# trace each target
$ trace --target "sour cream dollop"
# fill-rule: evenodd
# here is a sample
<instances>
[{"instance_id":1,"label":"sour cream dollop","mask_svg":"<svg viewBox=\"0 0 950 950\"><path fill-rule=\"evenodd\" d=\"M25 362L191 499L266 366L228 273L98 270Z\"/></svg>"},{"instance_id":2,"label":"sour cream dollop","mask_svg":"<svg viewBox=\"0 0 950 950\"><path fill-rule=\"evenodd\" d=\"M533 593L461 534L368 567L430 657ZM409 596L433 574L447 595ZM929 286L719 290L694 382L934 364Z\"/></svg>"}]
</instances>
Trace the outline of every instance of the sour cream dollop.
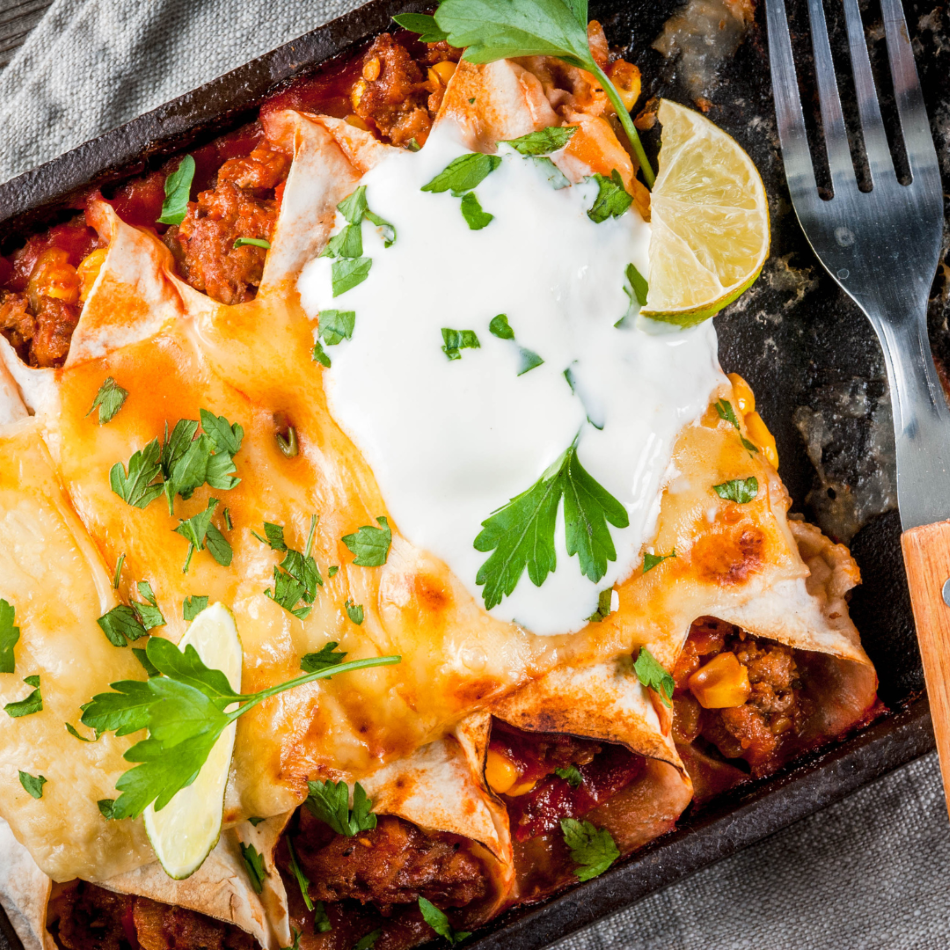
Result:
<instances>
[{"instance_id":1,"label":"sour cream dollop","mask_svg":"<svg viewBox=\"0 0 950 950\"><path fill-rule=\"evenodd\" d=\"M630 575L640 565L642 548L655 533L660 498L677 433L702 415L722 378L712 320L684 331L628 314L625 272L629 263L648 275L650 227L634 209L598 224L587 216L598 192L593 180L555 190L544 166L501 145L501 165L474 188L481 207L495 218L479 231L467 226L458 197L420 189L466 151L454 127L442 124L419 152L396 153L363 176L368 207L396 228L398 238L388 249L370 221L362 224L363 254L373 260L367 279L333 298L330 258L316 258L305 267L297 285L309 317L330 309L356 312L353 338L325 348L333 363L323 374L331 413L371 465L388 508L405 538L443 559L477 600L483 602L476 575L489 556L472 545L490 514L533 485L576 439L580 464L628 511L629 527L609 528L618 554L597 584L588 579L566 550L563 505L559 508L555 533L556 569L536 588L526 573L491 614L542 635L575 632L597 608L599 592ZM442 328L474 331L480 344L451 361L443 350ZM491 320L504 313L516 340L499 339L488 330ZM545 361L521 376L523 347Z\"/></svg>"}]
</instances>

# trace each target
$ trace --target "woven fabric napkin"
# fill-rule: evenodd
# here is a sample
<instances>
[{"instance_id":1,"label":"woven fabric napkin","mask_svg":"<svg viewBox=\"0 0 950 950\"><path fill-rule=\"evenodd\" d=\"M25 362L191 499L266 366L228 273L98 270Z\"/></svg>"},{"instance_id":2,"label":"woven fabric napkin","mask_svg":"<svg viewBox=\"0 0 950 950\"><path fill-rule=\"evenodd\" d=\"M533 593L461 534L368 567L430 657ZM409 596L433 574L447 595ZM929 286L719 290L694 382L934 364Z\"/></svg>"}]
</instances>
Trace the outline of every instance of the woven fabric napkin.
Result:
<instances>
[{"instance_id":1,"label":"woven fabric napkin","mask_svg":"<svg viewBox=\"0 0 950 950\"><path fill-rule=\"evenodd\" d=\"M950 833L935 756L919 760L828 809L751 848L557 944L557 950L619 950L624 947L675 950L939 950L950 947ZM358 5L349 0L57 0L0 78L0 179L5 180L193 88Z\"/></svg>"}]
</instances>

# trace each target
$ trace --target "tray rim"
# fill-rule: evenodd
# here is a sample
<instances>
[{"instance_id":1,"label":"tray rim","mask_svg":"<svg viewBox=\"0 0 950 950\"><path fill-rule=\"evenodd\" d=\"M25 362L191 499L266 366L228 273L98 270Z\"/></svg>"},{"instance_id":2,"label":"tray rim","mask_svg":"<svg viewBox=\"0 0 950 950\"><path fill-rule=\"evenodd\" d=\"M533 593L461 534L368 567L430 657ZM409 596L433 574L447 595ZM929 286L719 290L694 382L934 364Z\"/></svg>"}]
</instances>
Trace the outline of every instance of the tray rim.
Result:
<instances>
[{"instance_id":1,"label":"tray rim","mask_svg":"<svg viewBox=\"0 0 950 950\"><path fill-rule=\"evenodd\" d=\"M922 695L907 699L898 710L888 712L863 729L791 764L771 777L736 789L688 817L673 831L652 842L594 880L574 886L537 905L513 909L487 925L466 945L474 950L541 950L803 819L935 749L928 700ZM7 181L0 184L0 228L14 235L47 219L79 190L129 177L151 159L175 153L207 134L219 134L226 125L235 125L278 86L343 54L387 28L394 13L429 10L432 0L373 0ZM0 950L23 947L0 906Z\"/></svg>"}]
</instances>

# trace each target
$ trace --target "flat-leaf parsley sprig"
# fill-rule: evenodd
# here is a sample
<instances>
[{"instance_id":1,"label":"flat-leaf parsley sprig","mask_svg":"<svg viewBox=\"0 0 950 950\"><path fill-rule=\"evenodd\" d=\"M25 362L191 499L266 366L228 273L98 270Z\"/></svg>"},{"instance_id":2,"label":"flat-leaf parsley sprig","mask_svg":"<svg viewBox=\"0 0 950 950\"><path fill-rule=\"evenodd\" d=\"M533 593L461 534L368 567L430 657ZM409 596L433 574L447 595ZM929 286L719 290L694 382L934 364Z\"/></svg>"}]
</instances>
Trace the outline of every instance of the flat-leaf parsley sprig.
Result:
<instances>
[{"instance_id":1,"label":"flat-leaf parsley sprig","mask_svg":"<svg viewBox=\"0 0 950 950\"><path fill-rule=\"evenodd\" d=\"M648 186L653 187L654 174L629 114L612 82L594 59L590 50L587 32L588 0L511 0L501 3L496 0L443 0L434 16L433 24L417 15L393 17L401 26L417 33L421 28L431 35L433 26L454 46L466 49L462 58L476 64L493 62L501 59L537 55L553 56L589 72L600 82L612 104L633 148Z\"/></svg>"},{"instance_id":2,"label":"flat-leaf parsley sprig","mask_svg":"<svg viewBox=\"0 0 950 950\"><path fill-rule=\"evenodd\" d=\"M110 684L114 692L100 693L83 706L82 723L101 732L114 732L121 737L147 728L148 737L129 748L123 758L138 764L124 773L115 784L121 793L110 809L113 819L138 816L153 801L157 810L163 809L177 792L193 783L224 729L242 715L270 697L311 682L350 671L399 663L400 656L371 657L325 667L256 693L242 694L234 692L223 672L206 666L190 643L182 653L174 643L155 636L147 642L146 656L160 674L143 681L128 680Z\"/></svg>"}]
</instances>

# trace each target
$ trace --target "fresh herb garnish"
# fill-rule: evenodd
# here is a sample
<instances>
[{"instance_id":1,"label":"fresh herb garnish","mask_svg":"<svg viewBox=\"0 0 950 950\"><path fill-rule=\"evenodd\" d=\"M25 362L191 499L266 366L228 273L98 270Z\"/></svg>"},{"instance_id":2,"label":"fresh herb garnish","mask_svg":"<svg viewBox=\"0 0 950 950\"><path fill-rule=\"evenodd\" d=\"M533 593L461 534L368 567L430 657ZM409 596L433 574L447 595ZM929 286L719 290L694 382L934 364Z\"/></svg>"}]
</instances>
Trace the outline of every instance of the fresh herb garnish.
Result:
<instances>
[{"instance_id":1,"label":"fresh herb garnish","mask_svg":"<svg viewBox=\"0 0 950 950\"><path fill-rule=\"evenodd\" d=\"M724 399L720 399L715 403L715 407L720 418L731 424L740 435L740 439L743 446L751 453L757 453L759 450L755 445L741 434L741 430L738 419L730 402Z\"/></svg>"},{"instance_id":2,"label":"fresh herb garnish","mask_svg":"<svg viewBox=\"0 0 950 950\"><path fill-rule=\"evenodd\" d=\"M282 526L265 523L266 540L255 534L258 539L268 544L274 550L286 552L280 564L274 566L274 587L266 589L264 593L277 604L301 620L305 619L311 613L317 587L323 585L323 580L315 560L311 555L317 520L315 514L311 519L307 544L303 553L290 548L285 544ZM302 598L304 605L298 606Z\"/></svg>"},{"instance_id":3,"label":"fresh herb garnish","mask_svg":"<svg viewBox=\"0 0 950 950\"><path fill-rule=\"evenodd\" d=\"M301 669L305 672L310 673L328 669L342 663L347 654L342 651L337 651L338 642L334 641L328 643L317 652L306 654L301 660Z\"/></svg>"},{"instance_id":4,"label":"fresh herb garnish","mask_svg":"<svg viewBox=\"0 0 950 950\"><path fill-rule=\"evenodd\" d=\"M155 478L161 476L162 468L159 462L162 451L158 439L154 439L143 448L133 453L129 460L127 473L121 462L115 463L110 471L110 484L112 491L131 506L144 509L149 503L162 494L163 487L161 482L153 484Z\"/></svg>"},{"instance_id":5,"label":"fresh herb garnish","mask_svg":"<svg viewBox=\"0 0 950 950\"><path fill-rule=\"evenodd\" d=\"M256 531L251 532L253 536L263 543L267 544L272 549L280 552L287 551L288 547L284 538L284 530L283 526L273 523L264 522L264 527L265 537L261 537Z\"/></svg>"},{"instance_id":6,"label":"fresh herb garnish","mask_svg":"<svg viewBox=\"0 0 950 950\"><path fill-rule=\"evenodd\" d=\"M355 625L362 625L364 618L364 611L362 605L352 604L350 600L347 600L345 606L346 611L349 618Z\"/></svg>"},{"instance_id":7,"label":"fresh herb garnish","mask_svg":"<svg viewBox=\"0 0 950 950\"><path fill-rule=\"evenodd\" d=\"M136 586L140 596L144 599L145 603L136 602L132 605L146 630L164 625L165 621L158 606L157 600L150 584L146 581L140 581Z\"/></svg>"},{"instance_id":8,"label":"fresh herb garnish","mask_svg":"<svg viewBox=\"0 0 950 950\"><path fill-rule=\"evenodd\" d=\"M624 286L624 291L630 298L632 306L634 299L641 308L646 305L648 293L648 282L632 263L626 267L625 274L629 287Z\"/></svg>"},{"instance_id":9,"label":"fresh herb garnish","mask_svg":"<svg viewBox=\"0 0 950 950\"><path fill-rule=\"evenodd\" d=\"M598 829L591 822L569 818L561 819L560 824L565 842L570 850L575 866L574 872L579 881L588 881L603 874L621 855L611 834L605 829Z\"/></svg>"},{"instance_id":10,"label":"fresh herb garnish","mask_svg":"<svg viewBox=\"0 0 950 950\"><path fill-rule=\"evenodd\" d=\"M112 586L115 591L119 589L121 578L121 574L126 556L124 552L117 559L113 575Z\"/></svg>"},{"instance_id":11,"label":"fresh herb garnish","mask_svg":"<svg viewBox=\"0 0 950 950\"><path fill-rule=\"evenodd\" d=\"M499 314L492 319L489 325L490 332L497 338L511 341L515 340L515 334L509 323L507 315ZM519 347L519 353L520 361L517 376L522 375L544 363L543 358L533 351L523 347Z\"/></svg>"},{"instance_id":12,"label":"fresh herb garnish","mask_svg":"<svg viewBox=\"0 0 950 950\"><path fill-rule=\"evenodd\" d=\"M83 742L91 742L95 741L99 738L98 735L93 739L82 736L74 726L70 722L64 723L67 732L75 738Z\"/></svg>"},{"instance_id":13,"label":"fresh herb garnish","mask_svg":"<svg viewBox=\"0 0 950 950\"><path fill-rule=\"evenodd\" d=\"M332 364L330 357L325 351L319 339L315 343L311 353L311 357L314 362L318 362L326 368L330 368Z\"/></svg>"},{"instance_id":14,"label":"fresh herb garnish","mask_svg":"<svg viewBox=\"0 0 950 950\"><path fill-rule=\"evenodd\" d=\"M339 570L339 565L331 565L328 569L328 578L332 578L336 575Z\"/></svg>"},{"instance_id":15,"label":"fresh herb garnish","mask_svg":"<svg viewBox=\"0 0 950 950\"><path fill-rule=\"evenodd\" d=\"M665 706L670 707L675 683L671 675L655 658L646 647L642 647L634 664L634 669L641 684L657 693Z\"/></svg>"},{"instance_id":16,"label":"fresh herb garnish","mask_svg":"<svg viewBox=\"0 0 950 950\"><path fill-rule=\"evenodd\" d=\"M332 287L332 296L336 297L358 285L367 278L373 263L372 259L367 257L352 259L333 260L331 271Z\"/></svg>"},{"instance_id":17,"label":"fresh herb garnish","mask_svg":"<svg viewBox=\"0 0 950 950\"><path fill-rule=\"evenodd\" d=\"M577 765L571 764L566 767L555 769L555 774L559 777L567 781L572 788L578 788L583 782L583 777L576 766Z\"/></svg>"},{"instance_id":18,"label":"fresh herb garnish","mask_svg":"<svg viewBox=\"0 0 950 950\"><path fill-rule=\"evenodd\" d=\"M359 227L363 219L367 220L381 231L385 248L390 247L396 240L396 229L392 224L371 211L368 207L366 197L366 185L359 187L349 196L337 205L337 209L349 223L349 225ZM354 255L340 255L360 257L362 250Z\"/></svg>"},{"instance_id":19,"label":"fresh herb garnish","mask_svg":"<svg viewBox=\"0 0 950 950\"><path fill-rule=\"evenodd\" d=\"M599 593L598 598L598 606L594 613L588 619L589 622L600 622L607 618L613 611L612 606L614 592L612 588L607 588Z\"/></svg>"},{"instance_id":20,"label":"fresh herb garnish","mask_svg":"<svg viewBox=\"0 0 950 950\"><path fill-rule=\"evenodd\" d=\"M252 826L256 827L260 824L263 823L266 819L262 817L250 817L246 820L248 820Z\"/></svg>"},{"instance_id":21,"label":"fresh herb garnish","mask_svg":"<svg viewBox=\"0 0 950 950\"><path fill-rule=\"evenodd\" d=\"M186 217L191 188L196 168L195 159L190 155L186 155L179 164L173 173L167 176L164 185L164 192L165 196L157 223L171 225L179 225Z\"/></svg>"},{"instance_id":22,"label":"fresh herb garnish","mask_svg":"<svg viewBox=\"0 0 950 950\"><path fill-rule=\"evenodd\" d=\"M208 606L209 598L207 595L190 595L185 598L183 604L183 619L186 621L191 621L202 611Z\"/></svg>"},{"instance_id":23,"label":"fresh herb garnish","mask_svg":"<svg viewBox=\"0 0 950 950\"><path fill-rule=\"evenodd\" d=\"M130 642L146 636L149 628L145 624L145 620L137 608L150 606L134 603L130 606L122 604L115 607L97 619L98 624L109 640L115 647L124 647Z\"/></svg>"},{"instance_id":24,"label":"fresh herb garnish","mask_svg":"<svg viewBox=\"0 0 950 950\"><path fill-rule=\"evenodd\" d=\"M245 246L255 246L266 250L271 248L271 244L268 240L260 238L239 237L234 241L233 248L236 249Z\"/></svg>"},{"instance_id":25,"label":"fresh herb garnish","mask_svg":"<svg viewBox=\"0 0 950 950\"><path fill-rule=\"evenodd\" d=\"M393 536L386 517L381 516L376 519L381 527L367 526L362 526L355 533L344 536L342 540L346 546L355 556L353 563L359 566L375 567L385 565Z\"/></svg>"},{"instance_id":26,"label":"fresh herb garnish","mask_svg":"<svg viewBox=\"0 0 950 950\"><path fill-rule=\"evenodd\" d=\"M192 784L218 738L229 724L263 701L295 687L328 677L328 670L320 670L251 694L236 694L222 671L206 667L190 643L183 652L165 638L151 637L146 647L147 656L161 675L142 681L129 680L110 684L115 692L100 693L83 706L82 723L101 732L113 731L120 737L148 728L148 737L132 746L124 755L127 761L141 763L122 774L115 787L122 793L114 804L115 818L136 817L153 801L160 811L180 789ZM396 663L401 659L395 655L362 659L332 667L334 674Z\"/></svg>"},{"instance_id":27,"label":"fresh herb garnish","mask_svg":"<svg viewBox=\"0 0 950 950\"><path fill-rule=\"evenodd\" d=\"M112 377L108 377L102 384L87 415L89 415L98 408L98 422L100 426L109 422L121 408L129 394L127 390L119 386Z\"/></svg>"},{"instance_id":28,"label":"fresh herb garnish","mask_svg":"<svg viewBox=\"0 0 950 950\"><path fill-rule=\"evenodd\" d=\"M735 479L712 486L714 490L720 498L740 504L748 503L755 499L758 493L758 482L755 476L744 479Z\"/></svg>"},{"instance_id":29,"label":"fresh herb garnish","mask_svg":"<svg viewBox=\"0 0 950 950\"><path fill-rule=\"evenodd\" d=\"M263 857L253 845L246 845L241 841L240 848L242 857L249 880L254 891L258 894L262 893L264 881L266 877Z\"/></svg>"},{"instance_id":30,"label":"fresh herb garnish","mask_svg":"<svg viewBox=\"0 0 950 950\"><path fill-rule=\"evenodd\" d=\"M475 332L471 330L459 330L443 327L441 331L444 343L441 349L450 361L461 359L460 349L467 348L480 348L480 343Z\"/></svg>"},{"instance_id":31,"label":"fresh herb garnish","mask_svg":"<svg viewBox=\"0 0 950 950\"><path fill-rule=\"evenodd\" d=\"M344 259L356 259L363 256L361 230L359 225L347 225L328 241L327 245L321 253L320 257Z\"/></svg>"},{"instance_id":32,"label":"fresh herb garnish","mask_svg":"<svg viewBox=\"0 0 950 950\"><path fill-rule=\"evenodd\" d=\"M300 868L289 836L285 838L293 872L306 907L310 911L314 911L314 905L312 900L309 895L309 888L310 882Z\"/></svg>"},{"instance_id":33,"label":"fresh herb garnish","mask_svg":"<svg viewBox=\"0 0 950 950\"><path fill-rule=\"evenodd\" d=\"M508 145L524 156L546 156L565 147L579 128L575 126L558 127L554 126L542 129L511 140L504 140L498 143Z\"/></svg>"},{"instance_id":34,"label":"fresh herb garnish","mask_svg":"<svg viewBox=\"0 0 950 950\"><path fill-rule=\"evenodd\" d=\"M320 313L319 322L319 338L328 345L336 345L345 340L351 340L355 325L355 311L325 310Z\"/></svg>"},{"instance_id":35,"label":"fresh herb garnish","mask_svg":"<svg viewBox=\"0 0 950 950\"><path fill-rule=\"evenodd\" d=\"M146 672L149 677L160 675L159 671L151 662L148 658L146 650L143 648L132 647L132 652L136 659Z\"/></svg>"},{"instance_id":36,"label":"fresh herb garnish","mask_svg":"<svg viewBox=\"0 0 950 950\"><path fill-rule=\"evenodd\" d=\"M676 558L676 553L674 548L669 555L657 555L647 552L644 553L643 569L642 573L647 573L659 564L668 559Z\"/></svg>"},{"instance_id":37,"label":"fresh herb garnish","mask_svg":"<svg viewBox=\"0 0 950 950\"><path fill-rule=\"evenodd\" d=\"M597 173L590 177L598 184L598 194L593 205L587 212L588 217L596 223L601 223L612 217L618 217L627 211L633 200L631 195L625 189L618 170L614 169L609 178Z\"/></svg>"},{"instance_id":38,"label":"fresh herb garnish","mask_svg":"<svg viewBox=\"0 0 950 950\"><path fill-rule=\"evenodd\" d=\"M237 423L232 424L223 416L217 416L205 409L200 409L200 415L201 425L204 431L211 439L216 453L227 453L233 457L240 450L244 433L243 427Z\"/></svg>"},{"instance_id":39,"label":"fresh herb garnish","mask_svg":"<svg viewBox=\"0 0 950 950\"><path fill-rule=\"evenodd\" d=\"M0 598L0 673L15 673L15 659L14 648L20 637L20 628L14 624L15 618L15 608L4 599Z\"/></svg>"},{"instance_id":40,"label":"fresh herb garnish","mask_svg":"<svg viewBox=\"0 0 950 950\"><path fill-rule=\"evenodd\" d=\"M41 775L35 776L18 769L19 779L21 784L25 791L33 798L38 800L42 798L43 790L43 786L47 783L47 779Z\"/></svg>"},{"instance_id":41,"label":"fresh herb garnish","mask_svg":"<svg viewBox=\"0 0 950 950\"><path fill-rule=\"evenodd\" d=\"M372 950L375 946L376 941L378 940L382 933L382 929L376 929L360 938L353 950Z\"/></svg>"},{"instance_id":42,"label":"fresh herb garnish","mask_svg":"<svg viewBox=\"0 0 950 950\"><path fill-rule=\"evenodd\" d=\"M218 499L211 497L206 509L187 519L179 519L179 526L173 530L189 542L183 573L187 573L194 553L206 548L218 564L226 567L230 565L233 555L233 551L230 544L217 527L210 522L216 506L220 503Z\"/></svg>"},{"instance_id":43,"label":"fresh herb garnish","mask_svg":"<svg viewBox=\"0 0 950 950\"><path fill-rule=\"evenodd\" d=\"M423 917L428 925L439 935L448 941L453 947L470 936L472 932L456 931L451 925L446 914L425 898L420 896L418 900L418 905Z\"/></svg>"},{"instance_id":44,"label":"fresh herb garnish","mask_svg":"<svg viewBox=\"0 0 950 950\"><path fill-rule=\"evenodd\" d=\"M520 359L518 373L515 375L520 376L543 364L545 360L536 353L524 347L519 347L519 353Z\"/></svg>"},{"instance_id":45,"label":"fresh herb garnish","mask_svg":"<svg viewBox=\"0 0 950 950\"><path fill-rule=\"evenodd\" d=\"M460 197L473 189L489 174L498 168L503 160L499 157L478 152L465 154L455 159L441 172L420 189L424 192L439 193L450 191L454 197Z\"/></svg>"},{"instance_id":46,"label":"fresh herb garnish","mask_svg":"<svg viewBox=\"0 0 950 950\"><path fill-rule=\"evenodd\" d=\"M483 210L477 197L474 192L469 192L462 196L461 203L461 212L463 217L471 230L480 230L487 226L493 219L494 215Z\"/></svg>"},{"instance_id":47,"label":"fresh herb garnish","mask_svg":"<svg viewBox=\"0 0 950 950\"><path fill-rule=\"evenodd\" d=\"M509 323L508 318L506 314L498 314L490 321L489 328L491 334L499 339L508 340L515 340L515 334Z\"/></svg>"},{"instance_id":48,"label":"fresh herb garnish","mask_svg":"<svg viewBox=\"0 0 950 950\"><path fill-rule=\"evenodd\" d=\"M116 820L114 813L114 809L115 799L103 799L97 801L97 806L102 816L107 820Z\"/></svg>"},{"instance_id":49,"label":"fresh herb garnish","mask_svg":"<svg viewBox=\"0 0 950 950\"><path fill-rule=\"evenodd\" d=\"M476 585L484 585L483 596L486 609L494 607L513 591L526 567L532 583L539 587L556 565L554 541L557 510L563 496L567 554L578 555L581 572L596 584L606 573L607 562L616 560L616 551L607 524L624 529L630 524L626 509L582 468L577 455L576 445L572 445L542 476L536 484L482 521L483 529L474 541L475 549L482 552L494 551L476 575Z\"/></svg>"},{"instance_id":50,"label":"fresh herb garnish","mask_svg":"<svg viewBox=\"0 0 950 950\"><path fill-rule=\"evenodd\" d=\"M332 925L330 921L323 901L317 901L313 907L314 919L313 928L316 933L324 933L332 931Z\"/></svg>"},{"instance_id":51,"label":"fresh herb garnish","mask_svg":"<svg viewBox=\"0 0 950 950\"><path fill-rule=\"evenodd\" d=\"M349 807L349 788L345 782L321 781L308 781L309 795L305 802L308 809L315 817L329 825L332 830L347 837L353 837L360 832L374 829L377 824L377 817L372 811L372 803L362 786L358 782L354 784L353 795L353 808Z\"/></svg>"},{"instance_id":52,"label":"fresh herb garnish","mask_svg":"<svg viewBox=\"0 0 950 950\"><path fill-rule=\"evenodd\" d=\"M425 43L437 43L447 39L447 34L437 24L434 17L430 15L411 13L406 13L392 17L395 22L408 31L419 34L419 41ZM358 948L358 950L365 950L365 948Z\"/></svg>"},{"instance_id":53,"label":"fresh herb garnish","mask_svg":"<svg viewBox=\"0 0 950 950\"><path fill-rule=\"evenodd\" d=\"M500 4L495 0L443 0L434 17L436 28L446 34L451 45L466 49L462 57L472 63L488 63L502 59L536 55L556 57L593 74L606 93L633 148L648 186L653 186L654 175L630 116L617 90L591 54L587 34L588 0L514 0Z\"/></svg>"},{"instance_id":54,"label":"fresh herb garnish","mask_svg":"<svg viewBox=\"0 0 950 950\"><path fill-rule=\"evenodd\" d=\"M40 689L40 675L32 675L25 678L24 682L33 689L25 698L19 701L8 703L3 707L11 718L19 718L39 712L43 710L43 704Z\"/></svg>"}]
</instances>

